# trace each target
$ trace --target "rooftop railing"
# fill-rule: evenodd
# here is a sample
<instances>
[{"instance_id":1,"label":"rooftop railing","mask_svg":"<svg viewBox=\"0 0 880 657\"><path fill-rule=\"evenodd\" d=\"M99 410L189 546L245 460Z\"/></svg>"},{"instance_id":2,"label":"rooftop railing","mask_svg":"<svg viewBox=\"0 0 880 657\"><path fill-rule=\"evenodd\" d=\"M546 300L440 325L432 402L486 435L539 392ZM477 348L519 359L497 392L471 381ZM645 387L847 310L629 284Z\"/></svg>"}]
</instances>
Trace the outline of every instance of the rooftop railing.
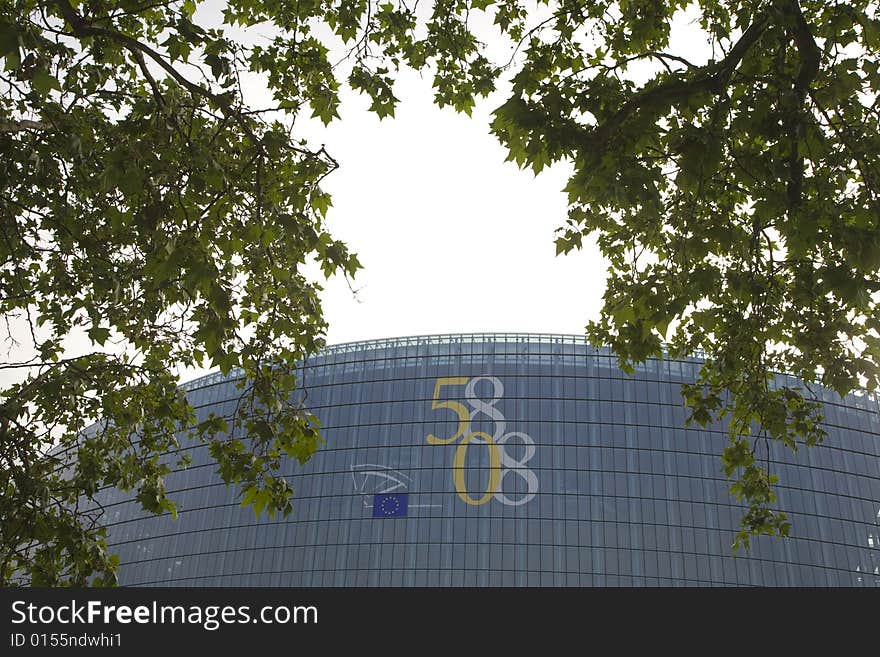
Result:
<instances>
[{"instance_id":1,"label":"rooftop railing","mask_svg":"<svg viewBox=\"0 0 880 657\"><path fill-rule=\"evenodd\" d=\"M501 333L479 332L477 333L434 334L353 341L328 346L316 353L314 357L324 357L338 354L397 347L412 347L441 344L484 343L543 343L572 344L590 346L584 335L567 334L521 333ZM205 386L225 380L240 378L241 370L235 369L225 376L218 372L211 373L182 384L181 388L187 390ZM611 353L606 347L595 347L596 353ZM695 357L702 358L701 354Z\"/></svg>"},{"instance_id":2,"label":"rooftop railing","mask_svg":"<svg viewBox=\"0 0 880 657\"><path fill-rule=\"evenodd\" d=\"M446 344L501 343L558 344L582 345L593 348L597 354L614 355L608 347L598 347L591 345L583 335L567 334L507 332L498 333L486 332L471 332L450 334L432 334L353 341L327 346L313 356L319 358L340 354L397 347L414 347L431 345ZM241 370L235 368L226 376L217 371L179 385L182 390L192 390L223 381L236 379L242 376ZM880 395L862 390L856 390L851 393L856 397L869 399L880 408ZM705 352L696 349L689 358L700 360L705 359Z\"/></svg>"}]
</instances>

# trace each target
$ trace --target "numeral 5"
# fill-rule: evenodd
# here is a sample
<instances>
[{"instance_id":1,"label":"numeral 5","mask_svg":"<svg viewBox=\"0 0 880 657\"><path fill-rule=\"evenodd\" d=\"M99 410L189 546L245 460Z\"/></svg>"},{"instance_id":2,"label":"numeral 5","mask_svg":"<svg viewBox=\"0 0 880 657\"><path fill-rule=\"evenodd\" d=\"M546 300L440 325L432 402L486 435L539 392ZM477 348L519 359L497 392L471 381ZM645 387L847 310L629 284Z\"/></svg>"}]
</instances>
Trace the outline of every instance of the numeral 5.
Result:
<instances>
[{"instance_id":1,"label":"numeral 5","mask_svg":"<svg viewBox=\"0 0 880 657\"><path fill-rule=\"evenodd\" d=\"M459 402L446 400L441 402L439 399L441 390L443 386L463 385L467 385L468 377L441 377L436 380L432 405L433 410L446 408L456 413L459 419L458 429L454 435L448 438L440 438L430 433L426 438L429 444L439 445L448 444L454 442L465 434L469 430L470 414L465 405Z\"/></svg>"}]
</instances>

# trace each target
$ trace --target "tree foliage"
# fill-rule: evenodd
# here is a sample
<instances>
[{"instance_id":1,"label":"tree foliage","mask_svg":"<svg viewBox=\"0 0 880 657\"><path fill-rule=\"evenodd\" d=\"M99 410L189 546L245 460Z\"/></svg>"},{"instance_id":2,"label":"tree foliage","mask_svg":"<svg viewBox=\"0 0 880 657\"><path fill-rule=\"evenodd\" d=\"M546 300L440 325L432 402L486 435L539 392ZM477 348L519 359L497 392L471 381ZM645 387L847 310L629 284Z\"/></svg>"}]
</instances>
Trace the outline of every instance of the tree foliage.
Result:
<instances>
[{"instance_id":1,"label":"tree foliage","mask_svg":"<svg viewBox=\"0 0 880 657\"><path fill-rule=\"evenodd\" d=\"M777 440L793 449L823 440L821 409L810 383L819 382L843 395L865 384L870 391L878 384L880 231L877 92L880 31L876 3L775 0L768 2L699 2L690 9L708 38L713 56L698 64L682 56L681 44L670 43L671 21L687 2L561 3L545 28L545 35L523 32L528 46L525 62L514 78L514 95L497 111L494 128L515 161L536 169L566 157L576 166L568 185L570 215L556 242L561 253L580 247L583 236L594 232L611 264L601 317L587 328L594 340L611 345L625 365L662 353L664 339L674 354L706 353L698 382L683 389L692 420L704 425L716 418L729 422L730 440L721 460L727 477L736 476L730 490L748 505L735 544L746 543L753 534L787 534L786 515L773 509L775 477L758 450ZM660 63L654 74L639 84L626 71L646 59ZM803 387L771 386L772 371L785 371L805 381Z\"/></svg>"},{"instance_id":2,"label":"tree foliage","mask_svg":"<svg viewBox=\"0 0 880 657\"><path fill-rule=\"evenodd\" d=\"M39 584L113 582L115 563L107 551L96 515L81 511L77 500L90 498L101 485L133 490L146 511L174 511L162 481L174 463L159 455L176 450L181 430L207 443L225 481L237 483L256 510L290 512L291 489L278 470L282 454L305 461L319 444L315 419L292 399L297 383L294 363L319 348L324 327L316 285L302 271L308 259L315 259L326 273L355 274L359 262L322 227L329 200L319 183L337 165L323 149L312 150L293 137L283 115L310 101L316 113L327 118L335 96L320 46L301 34L281 37L269 47L245 48L223 32L196 24L193 2L2 2L0 98L0 213L0 301L5 318L18 314L31 330L35 358L4 367L28 369L26 380L3 391L0 424L2 470L0 474L0 581L22 580ZM177 386L178 367L204 364L244 375L240 404L235 417L197 420L193 409ZM270 120L243 99L240 74L250 69L264 74L281 110ZM95 351L65 357L65 337L77 332L86 334ZM229 17L257 23L257 3L236 3ZM269 15L281 28L292 24L280 4ZM94 419L102 421L97 431L77 439ZM76 445L76 458L69 464L64 450Z\"/></svg>"},{"instance_id":3,"label":"tree foliage","mask_svg":"<svg viewBox=\"0 0 880 657\"><path fill-rule=\"evenodd\" d=\"M722 460L734 494L748 505L737 543L755 534L786 534L789 522L774 506L773 477L759 450L776 440L794 449L822 441L821 412L810 384L816 381L843 394L878 382L880 232L878 206L878 20L876 3L806 0L722 1L437 0L431 5L365 0L229 1L214 24L205 18L212 2L1 1L0 146L0 304L5 318L17 314L31 326L36 359L4 366L27 368L26 380L3 391L1 413L0 576L46 584L114 581L114 566L97 527L77 510L76 501L106 485L135 490L145 510L172 511L161 482L180 430L209 443L223 478L242 486L245 502L272 511L289 512L291 489L276 470L283 453L306 460L319 443L314 418L291 400L297 384L293 363L320 347L324 326L315 284L301 270L314 257L325 273L355 274L358 261L322 227L329 200L319 183L337 164L323 148L313 150L293 132L293 118L304 112L326 123L336 118L343 83L366 95L379 117L394 115L394 75L403 66L432 72L436 103L467 113L501 81L511 89L491 125L513 162L537 172L558 161L570 162L569 215L555 242L560 254L577 249L593 233L611 265L601 318L587 328L592 339L612 346L624 367L663 354L706 353L699 381L683 390L694 422L728 421L731 435ZM197 422L173 375L175 367L203 363L243 373L239 414ZM698 60L669 35L685 19L705 43L706 56ZM275 105L255 108L243 94L242 76L257 75L268 87ZM64 339L84 331L96 350L67 358ZM770 372L784 370L805 381L803 388L773 386ZM44 456L49 446L78 447L75 463ZM491 61L486 42L510 46L502 61ZM93 417L103 419L97 431L81 434Z\"/></svg>"}]
</instances>

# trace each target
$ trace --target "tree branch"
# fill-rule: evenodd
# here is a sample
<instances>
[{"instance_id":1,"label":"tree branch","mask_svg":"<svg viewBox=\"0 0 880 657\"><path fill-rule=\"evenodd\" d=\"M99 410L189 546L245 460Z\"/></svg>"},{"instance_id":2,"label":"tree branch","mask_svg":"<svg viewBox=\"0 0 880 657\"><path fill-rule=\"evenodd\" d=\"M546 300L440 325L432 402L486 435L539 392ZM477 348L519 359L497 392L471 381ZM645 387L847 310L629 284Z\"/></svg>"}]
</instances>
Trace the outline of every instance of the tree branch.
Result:
<instances>
[{"instance_id":1,"label":"tree branch","mask_svg":"<svg viewBox=\"0 0 880 657\"><path fill-rule=\"evenodd\" d=\"M31 130L49 130L53 128L50 124L42 122L23 119L21 120L9 122L9 121L0 122L0 133L6 134L15 133Z\"/></svg>"},{"instance_id":2,"label":"tree branch","mask_svg":"<svg viewBox=\"0 0 880 657\"><path fill-rule=\"evenodd\" d=\"M721 93L728 84L731 75L748 51L762 35L770 23L770 13L765 11L748 27L739 40L724 58L699 68L686 79L676 77L649 89L643 89L624 103L616 113L593 129L587 137L585 146L591 150L604 149L613 137L618 128L631 116L654 104L672 105L683 101L701 92Z\"/></svg>"},{"instance_id":3,"label":"tree branch","mask_svg":"<svg viewBox=\"0 0 880 657\"><path fill-rule=\"evenodd\" d=\"M789 153L789 182L787 186L787 197L791 208L801 205L804 170L804 158L799 152L798 143L803 132L804 106L809 88L819 73L821 52L813 37L810 27L804 17L798 0L790 0L794 23L793 35L800 59L798 74L793 87L796 105L787 120L790 144Z\"/></svg>"},{"instance_id":4,"label":"tree branch","mask_svg":"<svg viewBox=\"0 0 880 657\"><path fill-rule=\"evenodd\" d=\"M160 109L164 107L164 98L155 80L147 66L142 53L136 50L133 54L144 76L147 80L150 86L157 103Z\"/></svg>"},{"instance_id":5,"label":"tree branch","mask_svg":"<svg viewBox=\"0 0 880 657\"><path fill-rule=\"evenodd\" d=\"M815 41L810 27L804 17L798 0L792 0L795 18L795 28L794 32L795 42L800 55L800 65L798 75L793 89L802 103L805 98L808 89L817 76L820 69L821 51Z\"/></svg>"},{"instance_id":6,"label":"tree branch","mask_svg":"<svg viewBox=\"0 0 880 657\"><path fill-rule=\"evenodd\" d=\"M254 142L258 146L260 142L243 115L230 108L230 101L197 84L190 81L165 60L160 53L143 43L123 33L103 27L97 27L79 15L66 0L56 0L56 4L59 8L65 20L71 27L77 37L98 36L105 37L118 43L130 51L139 65L143 60L143 55L147 55L183 87L192 93L208 100L216 106L224 114L235 120ZM153 82L148 74L148 81Z\"/></svg>"},{"instance_id":7,"label":"tree branch","mask_svg":"<svg viewBox=\"0 0 880 657\"><path fill-rule=\"evenodd\" d=\"M259 151L263 150L261 140L254 132L252 127L248 122L247 113L233 109L229 98L218 95L206 88L190 81L178 71L158 52L149 46L121 32L106 28L96 26L78 14L67 0L54 0L64 19L71 26L75 37L99 36L115 41L131 52L156 93L157 88L143 62L143 55L147 56L155 62L179 84L193 94L204 98L213 104L228 118L236 122L248 136ZM321 152L314 152L291 145L290 149L307 157L319 157Z\"/></svg>"}]
</instances>

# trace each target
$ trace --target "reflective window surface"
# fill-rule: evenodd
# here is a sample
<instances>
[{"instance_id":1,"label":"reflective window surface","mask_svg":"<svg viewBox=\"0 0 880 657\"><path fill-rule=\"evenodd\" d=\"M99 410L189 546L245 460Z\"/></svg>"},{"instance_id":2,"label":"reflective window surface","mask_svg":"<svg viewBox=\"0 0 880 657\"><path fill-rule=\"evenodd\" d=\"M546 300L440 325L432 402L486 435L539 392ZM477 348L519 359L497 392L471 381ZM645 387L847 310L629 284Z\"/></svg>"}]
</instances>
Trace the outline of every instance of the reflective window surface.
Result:
<instances>
[{"instance_id":1,"label":"reflective window surface","mask_svg":"<svg viewBox=\"0 0 880 657\"><path fill-rule=\"evenodd\" d=\"M683 585L880 586L880 422L876 397L852 395L844 399L820 389L829 437L816 449L772 450L780 507L793 522L789 539L753 538L751 551L733 556L731 547L742 510L729 494L718 456L727 442L723 427L685 428L678 384L694 380L700 361L651 360L629 377L616 367L616 357L573 336L474 334L386 340L335 346L308 362L301 377L310 409L320 418L326 443L304 467L291 460L284 465L295 492L294 511L287 519L259 517L238 505L237 492L221 483L205 447L191 447L193 465L168 476L166 484L179 509L179 518L149 516L117 491L103 491L110 544L121 556L121 585L320 586L675 586ZM231 414L238 394L233 381L211 374L184 386L201 416ZM798 385L791 377L779 376L778 385Z\"/></svg>"}]
</instances>

